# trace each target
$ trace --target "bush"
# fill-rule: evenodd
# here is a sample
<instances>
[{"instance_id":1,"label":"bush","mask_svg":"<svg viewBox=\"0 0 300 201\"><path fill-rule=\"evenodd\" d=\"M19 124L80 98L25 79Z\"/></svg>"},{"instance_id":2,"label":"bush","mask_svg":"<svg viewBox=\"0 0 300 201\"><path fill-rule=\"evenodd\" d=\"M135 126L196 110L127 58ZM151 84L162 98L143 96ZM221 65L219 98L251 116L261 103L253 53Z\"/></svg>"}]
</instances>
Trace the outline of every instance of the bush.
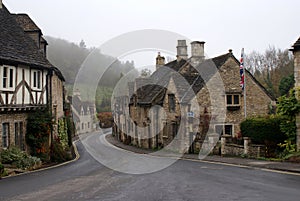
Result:
<instances>
[{"instance_id":1,"label":"bush","mask_svg":"<svg viewBox=\"0 0 300 201\"><path fill-rule=\"evenodd\" d=\"M50 152L51 161L54 162L58 162L58 163L67 161L72 159L71 155L68 151L64 149L62 145L58 142L54 141L51 148L51 154Z\"/></svg>"},{"instance_id":2,"label":"bush","mask_svg":"<svg viewBox=\"0 0 300 201\"><path fill-rule=\"evenodd\" d=\"M283 143L286 138L285 134L281 131L280 126L283 119L282 117L276 116L277 117L261 118L263 117L247 119L241 123L240 128L241 126L241 130L243 137L250 137L252 142L258 144L262 144L266 145L267 151L267 155L270 156L274 156L276 151L278 151L279 147L278 146L279 143Z\"/></svg>"},{"instance_id":3,"label":"bush","mask_svg":"<svg viewBox=\"0 0 300 201\"><path fill-rule=\"evenodd\" d=\"M1 163L5 164L9 164L18 168L23 169L35 169L41 166L41 161L39 158L31 156L20 150L20 149L16 147L12 147L8 149L2 151L0 155L1 161Z\"/></svg>"},{"instance_id":4,"label":"bush","mask_svg":"<svg viewBox=\"0 0 300 201\"><path fill-rule=\"evenodd\" d=\"M3 167L2 163L0 163L0 179L2 175L3 177L4 173L4 165Z\"/></svg>"},{"instance_id":5,"label":"bush","mask_svg":"<svg viewBox=\"0 0 300 201\"><path fill-rule=\"evenodd\" d=\"M48 161L49 159L49 152L50 152L48 143L50 138L52 127L52 119L51 115L48 111L48 109L45 110L47 111L37 110L36 112L29 114L27 120L26 139L26 143L29 145L30 149L30 154L34 156L36 156L40 158L44 161Z\"/></svg>"},{"instance_id":6,"label":"bush","mask_svg":"<svg viewBox=\"0 0 300 201\"><path fill-rule=\"evenodd\" d=\"M100 112L102 113L98 113L98 118L100 122L100 127L103 128L108 128L112 127L113 121L112 113L110 112Z\"/></svg>"}]
</instances>

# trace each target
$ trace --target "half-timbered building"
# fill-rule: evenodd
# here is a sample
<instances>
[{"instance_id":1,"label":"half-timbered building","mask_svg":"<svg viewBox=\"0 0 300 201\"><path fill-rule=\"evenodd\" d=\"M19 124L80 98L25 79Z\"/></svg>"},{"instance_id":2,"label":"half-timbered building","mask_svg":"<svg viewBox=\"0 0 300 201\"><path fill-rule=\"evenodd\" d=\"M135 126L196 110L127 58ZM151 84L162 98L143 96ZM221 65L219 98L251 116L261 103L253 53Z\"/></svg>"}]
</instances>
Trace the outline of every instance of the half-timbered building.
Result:
<instances>
[{"instance_id":1,"label":"half-timbered building","mask_svg":"<svg viewBox=\"0 0 300 201\"><path fill-rule=\"evenodd\" d=\"M17 146L25 150L26 146L25 142L26 124L27 115L36 110L45 109L49 109L53 116L55 122L64 116L63 106L64 100L64 79L60 71L47 60L46 55L46 50L47 42L42 36L42 32L27 14L11 14L0 0L0 123L0 148L6 148L10 146ZM53 137L58 129L54 126Z\"/></svg>"}]
</instances>

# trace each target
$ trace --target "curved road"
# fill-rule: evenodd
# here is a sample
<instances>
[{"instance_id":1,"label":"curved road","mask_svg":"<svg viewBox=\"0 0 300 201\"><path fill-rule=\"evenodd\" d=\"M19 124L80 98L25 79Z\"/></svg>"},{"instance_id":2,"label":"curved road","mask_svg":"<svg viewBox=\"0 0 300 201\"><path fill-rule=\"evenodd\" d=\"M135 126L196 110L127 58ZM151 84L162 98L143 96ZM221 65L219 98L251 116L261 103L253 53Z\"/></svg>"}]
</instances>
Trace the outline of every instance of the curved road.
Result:
<instances>
[{"instance_id":1,"label":"curved road","mask_svg":"<svg viewBox=\"0 0 300 201\"><path fill-rule=\"evenodd\" d=\"M134 167L149 161L147 165L151 170L152 166L151 156L136 155L107 144L103 137L103 132L86 135L77 145L80 156L78 161L59 167L55 168L0 180L0 200L37 200L41 201L45 200L58 200L63 201L72 200L135 201L155 201L166 200L179 201L184 200L188 201L203 200L223 200L276 201L300 201L300 176L285 174L262 171L256 169L225 166L218 164L214 164L184 160L179 160L169 167L153 173L136 175L132 174L121 173L106 167L94 159L89 153L95 154L108 165L118 162L116 166L111 165L117 169L123 166L130 172ZM163 158L157 158L156 162L167 164L174 159L165 157ZM84 148L88 146L88 151ZM122 157L113 157L118 155ZM140 156L138 160L135 159Z\"/></svg>"}]
</instances>

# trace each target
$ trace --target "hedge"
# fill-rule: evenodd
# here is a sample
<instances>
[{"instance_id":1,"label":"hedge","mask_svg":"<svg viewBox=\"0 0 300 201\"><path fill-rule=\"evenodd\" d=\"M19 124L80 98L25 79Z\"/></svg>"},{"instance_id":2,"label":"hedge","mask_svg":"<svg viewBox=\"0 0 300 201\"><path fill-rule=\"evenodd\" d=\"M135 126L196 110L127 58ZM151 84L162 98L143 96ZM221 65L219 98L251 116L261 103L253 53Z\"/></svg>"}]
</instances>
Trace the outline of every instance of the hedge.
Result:
<instances>
[{"instance_id":1,"label":"hedge","mask_svg":"<svg viewBox=\"0 0 300 201\"><path fill-rule=\"evenodd\" d=\"M240 128L241 126L241 132L243 137L250 137L252 143L257 144L262 144L266 146L266 155L269 157L275 157L278 153L278 152L282 151L278 145L279 143L283 143L286 138L287 138L285 134L281 131L280 126L281 122L284 121L284 118L276 116L277 117L261 118L255 118L247 119L241 123Z\"/></svg>"}]
</instances>

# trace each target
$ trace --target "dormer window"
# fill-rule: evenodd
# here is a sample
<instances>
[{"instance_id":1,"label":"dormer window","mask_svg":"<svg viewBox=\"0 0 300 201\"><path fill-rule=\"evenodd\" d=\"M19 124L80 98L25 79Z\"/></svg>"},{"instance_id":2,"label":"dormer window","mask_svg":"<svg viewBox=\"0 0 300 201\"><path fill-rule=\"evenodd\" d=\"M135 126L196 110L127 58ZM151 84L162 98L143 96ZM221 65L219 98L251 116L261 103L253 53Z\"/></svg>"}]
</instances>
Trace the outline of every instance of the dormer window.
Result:
<instances>
[{"instance_id":1,"label":"dormer window","mask_svg":"<svg viewBox=\"0 0 300 201\"><path fill-rule=\"evenodd\" d=\"M232 110L236 110L240 108L240 94L227 94L226 97L226 101L227 109Z\"/></svg>"}]
</instances>

